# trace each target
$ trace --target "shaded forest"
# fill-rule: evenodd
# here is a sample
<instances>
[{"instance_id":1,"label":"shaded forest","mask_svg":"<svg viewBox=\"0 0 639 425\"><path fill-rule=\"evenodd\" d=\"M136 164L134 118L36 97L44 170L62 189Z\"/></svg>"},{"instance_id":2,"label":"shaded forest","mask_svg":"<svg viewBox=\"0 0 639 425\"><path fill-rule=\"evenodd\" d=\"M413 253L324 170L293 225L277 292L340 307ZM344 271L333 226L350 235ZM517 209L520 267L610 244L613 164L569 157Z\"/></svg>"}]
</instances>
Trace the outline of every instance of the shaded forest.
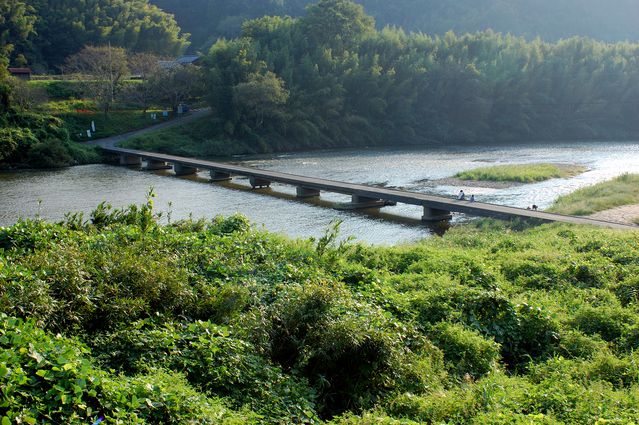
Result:
<instances>
[{"instance_id":1,"label":"shaded forest","mask_svg":"<svg viewBox=\"0 0 639 425\"><path fill-rule=\"evenodd\" d=\"M553 41L574 36L585 36L608 42L631 40L639 40L639 28L636 24L639 13L639 3L633 0L537 0L533 1L517 0L359 0L367 12L376 18L379 30L387 25L401 27L408 31L442 35L450 30L460 33L483 31L487 29L526 37L530 41L538 36L547 41ZM219 37L233 38L239 35L242 21L267 15L288 16L301 16L305 14L305 7L313 0L152 0L150 2L175 15L179 24L186 32L192 33L193 48L205 50Z\"/></svg>"},{"instance_id":2,"label":"shaded forest","mask_svg":"<svg viewBox=\"0 0 639 425\"><path fill-rule=\"evenodd\" d=\"M627 43L607 44L584 38L575 38L552 43L487 32L460 36L451 33L433 37L422 34L408 34L398 29L376 30L373 19L365 14L361 6L342 0L323 0L309 8L307 16L300 18L267 17L245 23L241 38L215 43L208 57L208 98L218 118L218 125L228 137L251 141L263 150L277 150L391 144L426 144L436 142L495 142L518 140L535 140L631 138L639 134L639 124L635 118L639 109L639 45Z\"/></svg>"},{"instance_id":3,"label":"shaded forest","mask_svg":"<svg viewBox=\"0 0 639 425\"><path fill-rule=\"evenodd\" d=\"M148 3L148 0L0 0L0 41L8 47L6 51L13 65L20 66L28 65L40 71L55 70L69 56L77 52L87 45L105 45L109 43L136 52L148 52L163 55L177 55L188 46L188 36L182 33L173 16Z\"/></svg>"}]
</instances>

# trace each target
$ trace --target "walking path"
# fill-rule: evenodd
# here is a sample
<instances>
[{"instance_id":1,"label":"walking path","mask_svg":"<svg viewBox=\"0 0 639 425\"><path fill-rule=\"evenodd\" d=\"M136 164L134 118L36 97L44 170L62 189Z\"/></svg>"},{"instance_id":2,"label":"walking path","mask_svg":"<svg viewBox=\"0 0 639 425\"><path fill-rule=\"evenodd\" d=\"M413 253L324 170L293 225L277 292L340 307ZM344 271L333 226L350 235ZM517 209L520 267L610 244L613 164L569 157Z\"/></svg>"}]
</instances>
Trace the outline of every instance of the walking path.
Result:
<instances>
[{"instance_id":1,"label":"walking path","mask_svg":"<svg viewBox=\"0 0 639 425\"><path fill-rule=\"evenodd\" d=\"M635 220L639 219L639 203L634 205L627 205L614 208L595 213L587 217L594 219L620 223L625 224L635 224Z\"/></svg>"},{"instance_id":2,"label":"walking path","mask_svg":"<svg viewBox=\"0 0 639 425\"><path fill-rule=\"evenodd\" d=\"M190 114L142 129L114 136L106 138L98 139L87 142L87 144L92 145L109 148L116 147L118 143L122 142L131 138L169 128L187 123L210 114L211 112L210 107L198 110L194 110Z\"/></svg>"}]
</instances>

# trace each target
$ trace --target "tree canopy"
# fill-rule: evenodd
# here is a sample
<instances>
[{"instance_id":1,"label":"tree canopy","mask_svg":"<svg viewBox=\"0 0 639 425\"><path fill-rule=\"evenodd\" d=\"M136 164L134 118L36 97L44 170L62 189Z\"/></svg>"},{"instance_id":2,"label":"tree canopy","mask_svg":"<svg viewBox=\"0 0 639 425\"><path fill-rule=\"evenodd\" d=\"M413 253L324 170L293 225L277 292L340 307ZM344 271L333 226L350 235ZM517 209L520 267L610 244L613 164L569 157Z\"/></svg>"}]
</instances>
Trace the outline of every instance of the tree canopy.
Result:
<instances>
[{"instance_id":1,"label":"tree canopy","mask_svg":"<svg viewBox=\"0 0 639 425\"><path fill-rule=\"evenodd\" d=\"M360 6L341 0L324 0L310 8L307 16L299 19L272 17L245 22L242 38L220 41L213 46L208 57L208 97L229 135L265 140L275 149L284 149L402 143L463 142L481 143L499 141L616 138L636 137L639 131L636 115L639 110L639 45L627 43L607 44L584 38L574 38L553 43L488 32L459 36L451 32L435 37L389 28L377 31L371 28L372 20L361 13ZM245 112L256 108L242 93L260 81L278 81L290 93L286 101L277 105L277 119L258 121ZM347 10L352 16L339 25Z\"/></svg>"},{"instance_id":2,"label":"tree canopy","mask_svg":"<svg viewBox=\"0 0 639 425\"><path fill-rule=\"evenodd\" d=\"M0 28L0 34L7 34L7 40L2 40L13 45L12 62L21 54L26 57L30 65L45 69L55 67L63 63L67 57L77 52L87 45L104 45L109 43L136 52L148 52L165 55L177 55L188 46L188 35L182 33L173 16L148 3L148 0L33 0L0 0L0 9L5 21Z\"/></svg>"},{"instance_id":3,"label":"tree canopy","mask_svg":"<svg viewBox=\"0 0 639 425\"><path fill-rule=\"evenodd\" d=\"M574 36L585 36L608 42L631 40L639 40L639 28L636 24L636 18L639 14L639 3L633 0L466 0L358 0L375 19L380 29L387 25L401 27L408 31L442 35L451 30L461 33L483 31L487 29L524 36L531 40L538 36L547 41L553 41ZM315 0L151 0L152 3L173 14L182 28L193 35L193 45L197 48L207 48L219 37L234 37L239 35L243 21L267 15L290 16L303 16L307 5Z\"/></svg>"}]
</instances>

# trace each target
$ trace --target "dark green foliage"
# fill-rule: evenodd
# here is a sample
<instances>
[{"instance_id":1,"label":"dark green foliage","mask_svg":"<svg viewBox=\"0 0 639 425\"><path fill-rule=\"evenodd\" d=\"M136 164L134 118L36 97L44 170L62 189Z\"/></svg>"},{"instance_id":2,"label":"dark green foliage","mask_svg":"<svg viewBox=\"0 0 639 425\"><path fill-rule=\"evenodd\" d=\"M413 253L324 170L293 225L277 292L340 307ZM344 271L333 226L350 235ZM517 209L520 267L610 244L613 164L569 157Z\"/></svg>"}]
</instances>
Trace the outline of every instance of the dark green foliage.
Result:
<instances>
[{"instance_id":1,"label":"dark green foliage","mask_svg":"<svg viewBox=\"0 0 639 425\"><path fill-rule=\"evenodd\" d=\"M40 70L53 69L63 64L64 60L87 45L105 45L109 43L138 52L150 52L165 55L178 55L188 44L188 36L181 33L172 16L143 0L126 1L120 0L92 0L79 3L75 0L35 0L27 2L20 0L2 0L6 2L22 5L24 18L9 22L20 22L22 30L19 35L16 30L9 30L6 39L13 44L12 61L20 60ZM0 3L0 9L5 17L2 3Z\"/></svg>"},{"instance_id":2,"label":"dark green foliage","mask_svg":"<svg viewBox=\"0 0 639 425\"><path fill-rule=\"evenodd\" d=\"M146 204L116 210L103 203L88 217L71 213L63 223L50 224L35 220L0 229L0 312L26 321L0 315L0 415L14 422L90 423L101 416L115 423L262 423L407 424L422 423L507 424L550 423L631 423L639 416L637 358L639 327L634 297L639 251L636 233L552 225L524 228L489 222L452 229L444 236L412 246L381 248L338 242L336 225L318 240L292 241L257 231L241 216L159 225L151 197Z\"/></svg>"},{"instance_id":3,"label":"dark green foliage","mask_svg":"<svg viewBox=\"0 0 639 425\"><path fill-rule=\"evenodd\" d=\"M468 330L463 325L441 322L433 327L429 334L434 343L444 351L444 358L449 369L455 373L459 378L463 378L468 375L473 378L478 378L496 368L499 360L499 345L494 342L484 338L476 332Z\"/></svg>"},{"instance_id":4,"label":"dark green foliage","mask_svg":"<svg viewBox=\"0 0 639 425\"><path fill-rule=\"evenodd\" d=\"M25 322L1 314L0 319L0 380L3 390L3 398L0 413L3 423L37 423L48 422L76 424L93 422L100 417L115 423L153 424L157 423L180 424L191 422L214 424L240 424L255 419L250 415L240 415L233 412L220 401L208 398L195 391L180 374L158 370L131 378L118 377L100 370L90 360L90 351L83 345L73 340L48 334L31 321Z\"/></svg>"},{"instance_id":5,"label":"dark green foliage","mask_svg":"<svg viewBox=\"0 0 639 425\"><path fill-rule=\"evenodd\" d=\"M639 40L639 35L633 17L639 13L636 3L631 0L612 0L605 2L594 0L538 0L533 2L520 0L460 0L456 1L422 0L358 0L369 14L374 16L380 28L387 26L401 27L409 31L422 32L430 34L443 34L450 30L473 33L491 28L497 31L525 36L531 40L538 36L547 41L574 36L586 36L610 42L628 40ZM243 21L267 15L300 16L304 14L306 6L317 2L313 0L263 0L258 2L247 0L151 0L152 3L173 14L184 31L191 33L195 48L205 49L219 37L233 38L238 35Z\"/></svg>"},{"instance_id":6,"label":"dark green foliage","mask_svg":"<svg viewBox=\"0 0 639 425\"><path fill-rule=\"evenodd\" d=\"M11 126L0 129L0 166L40 168L57 168L80 164L94 163L100 161L100 156L95 148L77 144L69 140L69 135L62 121L58 118L48 115L26 112L13 111L7 118Z\"/></svg>"},{"instance_id":7,"label":"dark green foliage","mask_svg":"<svg viewBox=\"0 0 639 425\"><path fill-rule=\"evenodd\" d=\"M438 143L486 143L522 141L589 139L630 139L639 136L639 126L634 118L638 104L639 66L636 60L637 44L627 43L608 44L584 38L573 38L551 43L494 33L490 30L476 34L429 36L419 33L406 34L402 29L387 28L377 31L359 6L347 0L323 0L309 7L307 15L300 18L265 17L245 22L241 38L219 41L212 46L205 62L207 98L214 112L214 118L195 149L164 140L156 145L177 154L187 151L207 156L235 151L256 152L378 145L432 145Z\"/></svg>"}]
</instances>

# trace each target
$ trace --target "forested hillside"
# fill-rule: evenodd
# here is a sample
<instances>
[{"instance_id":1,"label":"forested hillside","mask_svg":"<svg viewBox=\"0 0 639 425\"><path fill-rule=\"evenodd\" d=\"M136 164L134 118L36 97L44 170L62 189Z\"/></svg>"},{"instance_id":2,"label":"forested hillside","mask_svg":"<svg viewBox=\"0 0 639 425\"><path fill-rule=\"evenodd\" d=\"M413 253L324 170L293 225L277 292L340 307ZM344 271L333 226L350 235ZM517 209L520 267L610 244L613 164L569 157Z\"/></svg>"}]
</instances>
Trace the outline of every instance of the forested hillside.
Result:
<instances>
[{"instance_id":1,"label":"forested hillside","mask_svg":"<svg viewBox=\"0 0 639 425\"><path fill-rule=\"evenodd\" d=\"M105 45L109 43L137 52L148 52L167 55L177 55L188 46L187 36L182 34L172 15L164 12L145 0L0 0L0 35L3 43L8 43L12 45L9 53L12 65L28 65L40 70L56 69L68 56L77 52L86 45Z\"/></svg>"},{"instance_id":2,"label":"forested hillside","mask_svg":"<svg viewBox=\"0 0 639 425\"><path fill-rule=\"evenodd\" d=\"M599 139L636 137L639 133L639 122L635 119L639 105L639 45L623 43L611 45L579 37L552 44L488 32L461 36L449 33L441 37L405 33L395 29L375 30L373 19L364 14L362 7L343 0L322 0L310 8L306 17L300 19L271 17L246 22L242 38L218 41L207 58L209 98L217 117L216 126L227 137L251 142L259 150L278 150L389 144L448 142L486 142L522 140Z\"/></svg>"},{"instance_id":3,"label":"forested hillside","mask_svg":"<svg viewBox=\"0 0 639 425\"><path fill-rule=\"evenodd\" d=\"M369 14L375 16L379 28L388 25L399 26L408 31L418 31L430 34L443 34L451 29L460 33L482 31L487 29L524 36L531 40L538 36L548 41L575 36L586 36L605 41L639 40L639 28L636 24L639 13L639 3L633 0L448 0L359 0ZM205 50L219 37L234 37L238 35L243 21L267 15L300 16L305 13L305 6L314 2L310 0L151 0L152 3L173 14L184 31L191 33L194 47Z\"/></svg>"}]
</instances>

